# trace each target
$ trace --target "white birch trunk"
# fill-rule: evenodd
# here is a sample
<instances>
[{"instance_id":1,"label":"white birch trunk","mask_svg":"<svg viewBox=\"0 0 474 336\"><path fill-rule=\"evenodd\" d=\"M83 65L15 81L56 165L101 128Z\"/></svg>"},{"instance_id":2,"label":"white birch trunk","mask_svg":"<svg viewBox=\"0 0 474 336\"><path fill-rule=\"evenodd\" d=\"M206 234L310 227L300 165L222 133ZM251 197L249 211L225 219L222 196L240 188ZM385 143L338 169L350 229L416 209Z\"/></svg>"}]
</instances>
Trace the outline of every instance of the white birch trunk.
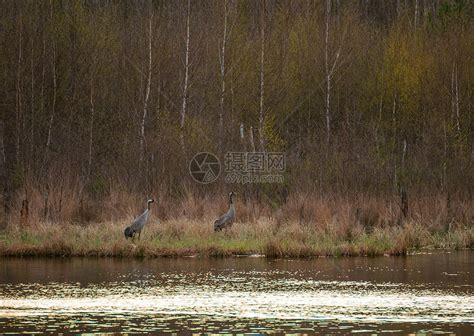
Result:
<instances>
[{"instance_id":1,"label":"white birch trunk","mask_svg":"<svg viewBox=\"0 0 474 336\"><path fill-rule=\"evenodd\" d=\"M450 92L451 100L451 118L450 116L451 122L453 122L455 114L455 83L454 85L455 79L455 60L453 60L452 70L451 75L451 88Z\"/></svg>"},{"instance_id":2,"label":"white birch trunk","mask_svg":"<svg viewBox=\"0 0 474 336\"><path fill-rule=\"evenodd\" d=\"M46 151L45 155L47 156L50 147L51 141L52 128L54 120L55 114L56 99L57 91L56 70L56 57L55 44L53 40L52 52L53 54L53 61L52 65L53 71L53 99L51 111L49 120L47 137L46 146Z\"/></svg>"},{"instance_id":3,"label":"white birch trunk","mask_svg":"<svg viewBox=\"0 0 474 336\"><path fill-rule=\"evenodd\" d=\"M265 11L265 0L261 0L261 14L260 12L261 18L261 42L260 65L260 97L259 120L259 132L260 148L262 152L265 152L265 143L264 126L265 122L264 107L264 74L265 52L265 15L264 17Z\"/></svg>"},{"instance_id":4,"label":"white birch trunk","mask_svg":"<svg viewBox=\"0 0 474 336\"><path fill-rule=\"evenodd\" d=\"M245 140L245 130L243 122L242 124L241 122L239 130L240 132L240 138L242 146L245 153L247 150L247 146Z\"/></svg>"},{"instance_id":5,"label":"white birch trunk","mask_svg":"<svg viewBox=\"0 0 474 336\"><path fill-rule=\"evenodd\" d=\"M443 163L442 182L442 190L446 192L447 186L447 140L447 132L446 121L445 119L443 127L444 135L444 148Z\"/></svg>"},{"instance_id":6,"label":"white birch trunk","mask_svg":"<svg viewBox=\"0 0 474 336\"><path fill-rule=\"evenodd\" d=\"M254 139L253 129L252 125L249 130L249 136L250 144L252 152L255 152L256 150Z\"/></svg>"},{"instance_id":7,"label":"white birch trunk","mask_svg":"<svg viewBox=\"0 0 474 336\"><path fill-rule=\"evenodd\" d=\"M401 162L401 166L402 178L405 174L405 163L407 147L407 141L405 138L403 141L403 148Z\"/></svg>"},{"instance_id":8,"label":"white birch trunk","mask_svg":"<svg viewBox=\"0 0 474 336\"><path fill-rule=\"evenodd\" d=\"M231 114L231 121L234 122L234 87L233 78L233 74L231 71L230 76L230 85L231 103L230 101L231 106L230 110Z\"/></svg>"},{"instance_id":9,"label":"white birch trunk","mask_svg":"<svg viewBox=\"0 0 474 336\"><path fill-rule=\"evenodd\" d=\"M455 94L455 104L456 120L456 124L458 132L461 132L460 118L459 99L458 81L458 77L457 64L455 64L454 84Z\"/></svg>"},{"instance_id":10,"label":"white birch trunk","mask_svg":"<svg viewBox=\"0 0 474 336\"><path fill-rule=\"evenodd\" d=\"M140 154L139 158L140 164L143 162L145 154L145 125L148 109L148 104L150 93L151 88L152 70L152 24L153 16L151 13L149 20L149 29L148 33L149 37L148 46L148 72L146 88L144 102L143 112L141 120L140 135Z\"/></svg>"},{"instance_id":11,"label":"white birch trunk","mask_svg":"<svg viewBox=\"0 0 474 336\"><path fill-rule=\"evenodd\" d=\"M90 91L90 115L89 136L89 143L88 164L88 172L87 177L89 180L91 173L92 168L93 148L93 133L95 114L95 109L93 91L93 81L91 78Z\"/></svg>"},{"instance_id":12,"label":"white birch trunk","mask_svg":"<svg viewBox=\"0 0 474 336\"><path fill-rule=\"evenodd\" d=\"M39 105L40 112L40 116L44 116L44 100L45 82L46 64L45 66L46 52L46 39L45 34L43 31L42 46L42 66L41 77L40 98L40 107ZM36 160L40 160L41 162L41 157L37 157ZM42 166L39 167L42 169Z\"/></svg>"},{"instance_id":13,"label":"white birch trunk","mask_svg":"<svg viewBox=\"0 0 474 336\"><path fill-rule=\"evenodd\" d=\"M16 134L15 145L16 161L19 162L20 140L20 126L22 115L22 104L21 81L21 76L22 54L22 15L20 12L19 21L19 29L18 52L17 70L16 87L16 99L17 107L16 105L17 110L16 117Z\"/></svg>"},{"instance_id":14,"label":"white birch trunk","mask_svg":"<svg viewBox=\"0 0 474 336\"><path fill-rule=\"evenodd\" d=\"M383 94L380 94L379 109L378 114L378 118L375 131L375 138L377 151L379 154L380 148L379 131L382 120L383 102Z\"/></svg>"},{"instance_id":15,"label":"white birch trunk","mask_svg":"<svg viewBox=\"0 0 474 336\"><path fill-rule=\"evenodd\" d=\"M186 113L188 93L189 71L189 56L190 34L190 7L191 5L190 0L188 0L187 7L186 33L186 40L185 63L185 75L183 89L183 95L181 115L180 126L180 140L183 153L185 152L184 129Z\"/></svg>"},{"instance_id":16,"label":"white birch trunk","mask_svg":"<svg viewBox=\"0 0 474 336\"><path fill-rule=\"evenodd\" d=\"M380 87L381 88L379 104L378 117L378 119L375 132L375 136L377 152L380 153L380 141L379 137L380 133L379 134L382 121L383 104L384 98L384 80L382 75L382 81ZM382 71L383 73L383 69L382 67Z\"/></svg>"},{"instance_id":17,"label":"white birch trunk","mask_svg":"<svg viewBox=\"0 0 474 336\"><path fill-rule=\"evenodd\" d=\"M53 62L52 60L53 78L53 99L48 128L45 154L44 159L45 162L49 152L51 141L52 128L54 120L55 114L55 110L57 94L57 90L56 69L56 51L54 37L52 43ZM52 1L50 1L50 17L52 22L53 16Z\"/></svg>"},{"instance_id":18,"label":"white birch trunk","mask_svg":"<svg viewBox=\"0 0 474 336\"><path fill-rule=\"evenodd\" d=\"M44 115L44 102L45 74L46 69L45 65L46 49L46 42L45 35L43 32L42 51L42 68L41 81L40 100L40 109L41 115Z\"/></svg>"},{"instance_id":19,"label":"white birch trunk","mask_svg":"<svg viewBox=\"0 0 474 336\"><path fill-rule=\"evenodd\" d=\"M331 98L332 80L340 55L344 37L341 38L340 44L336 53L332 61L330 46L329 44L330 26L331 4L331 0L326 0L326 18L325 41L325 63L326 85L326 110L325 110L327 143L329 146L331 138Z\"/></svg>"},{"instance_id":20,"label":"white birch trunk","mask_svg":"<svg viewBox=\"0 0 474 336\"><path fill-rule=\"evenodd\" d=\"M451 81L451 120L454 120L458 132L460 132L461 131L460 120L459 101L458 82L458 74L456 61L454 59L453 63Z\"/></svg>"},{"instance_id":21,"label":"white birch trunk","mask_svg":"<svg viewBox=\"0 0 474 336\"><path fill-rule=\"evenodd\" d=\"M224 25L222 45L219 56L220 61L221 83L220 109L219 118L219 148L222 153L223 146L223 137L224 125L223 121L225 102L225 90L226 86L225 77L225 68L226 64L225 61L225 57L227 37L227 22L228 18L227 5L227 0L224 0Z\"/></svg>"},{"instance_id":22,"label":"white birch trunk","mask_svg":"<svg viewBox=\"0 0 474 336\"><path fill-rule=\"evenodd\" d=\"M414 27L416 30L418 22L418 17L419 7L418 0L415 0L415 5L414 22Z\"/></svg>"},{"instance_id":23,"label":"white birch trunk","mask_svg":"<svg viewBox=\"0 0 474 336\"><path fill-rule=\"evenodd\" d=\"M331 128L330 127L330 105L331 83L331 74L329 68L329 27L331 4L331 0L326 0L326 19L325 42L325 62L326 84L326 109L325 113L326 123L326 135L327 135L326 139L328 144L330 143Z\"/></svg>"},{"instance_id":24,"label":"white birch trunk","mask_svg":"<svg viewBox=\"0 0 474 336\"><path fill-rule=\"evenodd\" d=\"M393 174L394 182L394 189L397 190L398 179L397 176L397 169L396 148L396 100L397 96L395 93L393 98L392 119L392 125L393 129L392 140L392 146L394 166L393 168L394 170L394 176Z\"/></svg>"},{"instance_id":25,"label":"white birch trunk","mask_svg":"<svg viewBox=\"0 0 474 336\"><path fill-rule=\"evenodd\" d=\"M32 37L31 44L30 68L31 74L31 112L30 135L30 151L29 149L30 155L29 154L30 160L30 164L31 164L33 156L34 150L34 143L35 143L34 139L35 117L35 90L34 63L34 37Z\"/></svg>"}]
</instances>

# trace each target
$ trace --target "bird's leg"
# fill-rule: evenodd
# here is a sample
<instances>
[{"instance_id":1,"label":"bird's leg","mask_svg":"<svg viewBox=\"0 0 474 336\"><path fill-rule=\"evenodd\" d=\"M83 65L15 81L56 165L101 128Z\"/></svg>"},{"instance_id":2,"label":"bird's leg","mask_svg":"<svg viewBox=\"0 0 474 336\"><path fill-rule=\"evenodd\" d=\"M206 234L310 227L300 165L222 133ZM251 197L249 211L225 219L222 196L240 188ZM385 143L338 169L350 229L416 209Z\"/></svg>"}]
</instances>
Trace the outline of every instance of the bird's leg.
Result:
<instances>
[{"instance_id":1,"label":"bird's leg","mask_svg":"<svg viewBox=\"0 0 474 336\"><path fill-rule=\"evenodd\" d=\"M141 234L141 230L138 234L138 238L140 241Z\"/></svg>"}]
</instances>

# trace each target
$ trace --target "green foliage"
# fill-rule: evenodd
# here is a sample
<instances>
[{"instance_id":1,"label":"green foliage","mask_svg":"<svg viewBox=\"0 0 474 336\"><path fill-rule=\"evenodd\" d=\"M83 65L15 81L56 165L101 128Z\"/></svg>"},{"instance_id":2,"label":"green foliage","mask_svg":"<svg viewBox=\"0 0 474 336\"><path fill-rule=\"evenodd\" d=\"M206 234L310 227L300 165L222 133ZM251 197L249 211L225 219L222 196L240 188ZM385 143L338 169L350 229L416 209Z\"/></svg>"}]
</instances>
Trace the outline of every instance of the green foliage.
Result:
<instances>
[{"instance_id":1,"label":"green foliage","mask_svg":"<svg viewBox=\"0 0 474 336\"><path fill-rule=\"evenodd\" d=\"M107 181L103 176L99 175L94 177L88 185L87 188L88 193L93 196L96 197L102 196L106 194L109 190L108 182Z\"/></svg>"},{"instance_id":2,"label":"green foliage","mask_svg":"<svg viewBox=\"0 0 474 336\"><path fill-rule=\"evenodd\" d=\"M465 24L472 23L474 19L474 5L472 1L466 0L459 0L457 1L447 2L443 2L439 7L438 12L438 16L441 23L445 26L452 24Z\"/></svg>"},{"instance_id":3,"label":"green foliage","mask_svg":"<svg viewBox=\"0 0 474 336\"><path fill-rule=\"evenodd\" d=\"M285 146L285 143L281 136L279 135L277 127L277 123L275 115L270 112L272 111L267 111L265 119L264 130L264 134L266 141L266 151L272 151L276 152L283 151Z\"/></svg>"}]
</instances>

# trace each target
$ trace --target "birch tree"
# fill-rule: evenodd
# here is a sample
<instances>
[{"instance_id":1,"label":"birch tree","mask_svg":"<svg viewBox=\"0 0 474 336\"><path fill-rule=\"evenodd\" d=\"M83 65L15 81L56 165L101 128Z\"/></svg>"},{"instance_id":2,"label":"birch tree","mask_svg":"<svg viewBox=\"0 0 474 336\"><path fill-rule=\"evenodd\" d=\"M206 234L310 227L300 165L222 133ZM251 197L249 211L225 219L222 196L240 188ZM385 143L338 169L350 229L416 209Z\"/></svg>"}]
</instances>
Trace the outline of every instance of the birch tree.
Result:
<instances>
[{"instance_id":1,"label":"birch tree","mask_svg":"<svg viewBox=\"0 0 474 336\"><path fill-rule=\"evenodd\" d=\"M414 18L414 27L416 31L416 29L418 24L419 8L418 0L415 0Z\"/></svg>"},{"instance_id":2,"label":"birch tree","mask_svg":"<svg viewBox=\"0 0 474 336\"><path fill-rule=\"evenodd\" d=\"M152 27L153 15L151 12L150 15L148 25L148 60L147 79L145 95L142 116L140 124L140 155L139 159L141 165L144 159L145 153L145 127L146 119L148 111L148 104L150 95L152 74Z\"/></svg>"},{"instance_id":3,"label":"birch tree","mask_svg":"<svg viewBox=\"0 0 474 336\"><path fill-rule=\"evenodd\" d=\"M15 147L16 155L16 159L19 163L20 143L20 125L22 117L22 87L21 80L22 70L23 48L23 31L22 14L20 10L19 19L19 26L18 49L17 69L16 84L16 129L17 127L16 134L16 143Z\"/></svg>"},{"instance_id":4,"label":"birch tree","mask_svg":"<svg viewBox=\"0 0 474 336\"><path fill-rule=\"evenodd\" d=\"M50 113L48 127L46 144L45 145L45 149L43 161L43 170L47 161L50 148L53 124L55 116L56 109L57 89L57 85L56 62L56 44L53 36L52 41L52 61L53 83L53 94L51 111ZM53 18L53 5L51 0L50 2L50 19L52 24Z\"/></svg>"},{"instance_id":5,"label":"birch tree","mask_svg":"<svg viewBox=\"0 0 474 336\"><path fill-rule=\"evenodd\" d=\"M227 0L211 4L188 0L180 2L140 1L133 4L113 1L64 2L3 1L0 35L0 145L1 167L7 212L21 202L20 195L37 195L44 191L44 208L37 197L29 199L30 210L41 209L58 216L59 184L52 181L61 171L63 188L100 194L115 185L132 190L146 181L147 187L166 185L168 192L184 179L182 158L192 149L211 149L217 143L221 152L228 146L254 151L286 150L291 164L302 168L286 172L303 189L309 179L317 181L319 188L333 188L329 181L337 181L341 187L388 191L425 186L455 192L468 189L474 195L473 158L473 110L472 24L470 7L455 3L430 0L396 1L389 3L364 0L348 4L339 0L293 3L263 0L253 3ZM137 163L149 169L145 178L137 176ZM159 167L160 184L152 166ZM313 133L318 122L321 134ZM209 13L217 14L217 24Z\"/></svg>"},{"instance_id":6,"label":"birch tree","mask_svg":"<svg viewBox=\"0 0 474 336\"><path fill-rule=\"evenodd\" d=\"M42 37L42 52L41 56L42 60L41 65L42 65L41 72L41 77L40 94L40 98L39 115L42 116L44 115L45 96L46 64L46 34L44 29L43 28ZM38 156L39 162L41 165L41 156Z\"/></svg>"},{"instance_id":7,"label":"birch tree","mask_svg":"<svg viewBox=\"0 0 474 336\"><path fill-rule=\"evenodd\" d=\"M456 61L455 59L453 62L451 80L451 99L452 115L452 119L454 119L455 120L456 128L459 133L461 132L460 119L459 101L458 78L458 73Z\"/></svg>"},{"instance_id":8,"label":"birch tree","mask_svg":"<svg viewBox=\"0 0 474 336\"><path fill-rule=\"evenodd\" d=\"M29 156L28 154L29 160L29 168L31 169L33 162L34 153L35 135L35 120L36 116L35 105L35 80L34 65L35 61L34 44L35 40L33 36L31 39L30 60L30 77L31 83L30 90L31 88L30 97L31 118L30 127L30 131Z\"/></svg>"},{"instance_id":9,"label":"birch tree","mask_svg":"<svg viewBox=\"0 0 474 336\"><path fill-rule=\"evenodd\" d=\"M219 149L222 153L223 147L223 142L224 124L223 120L224 118L225 100L226 80L225 82L226 60L226 53L227 33L228 11L227 4L227 0L224 0L224 26L223 31L222 44L221 48L219 52L220 70L221 80L220 107L219 116Z\"/></svg>"},{"instance_id":10,"label":"birch tree","mask_svg":"<svg viewBox=\"0 0 474 336\"><path fill-rule=\"evenodd\" d=\"M263 153L265 150L265 139L264 128L265 124L264 103L265 77L264 78L265 66L265 4L266 6L265 0L261 0L260 5L260 90L259 113L259 126L258 128L260 144L260 149Z\"/></svg>"},{"instance_id":11,"label":"birch tree","mask_svg":"<svg viewBox=\"0 0 474 336\"><path fill-rule=\"evenodd\" d=\"M340 55L340 51L342 44L342 42L333 60L330 59L330 44L329 40L330 32L331 1L332 0L326 0L325 35L325 66L326 88L326 106L325 110L326 128L326 139L328 144L330 143L331 135L331 112L330 108L331 98L332 81L335 69Z\"/></svg>"},{"instance_id":12,"label":"birch tree","mask_svg":"<svg viewBox=\"0 0 474 336\"><path fill-rule=\"evenodd\" d=\"M90 111L89 132L89 136L88 157L88 161L87 178L90 179L92 166L93 150L93 134L94 126L95 114L94 93L93 88L94 90L93 78L91 78L90 85L90 93L89 97L90 107Z\"/></svg>"},{"instance_id":13,"label":"birch tree","mask_svg":"<svg viewBox=\"0 0 474 336\"><path fill-rule=\"evenodd\" d=\"M184 154L185 152L185 147L184 130L186 114L188 94L189 76L189 66L190 68L189 59L190 32L190 18L191 4L190 0L188 0L187 5L186 25L185 52L185 63L184 67L185 73L183 88L182 103L181 115L180 124L180 137L181 147Z\"/></svg>"}]
</instances>

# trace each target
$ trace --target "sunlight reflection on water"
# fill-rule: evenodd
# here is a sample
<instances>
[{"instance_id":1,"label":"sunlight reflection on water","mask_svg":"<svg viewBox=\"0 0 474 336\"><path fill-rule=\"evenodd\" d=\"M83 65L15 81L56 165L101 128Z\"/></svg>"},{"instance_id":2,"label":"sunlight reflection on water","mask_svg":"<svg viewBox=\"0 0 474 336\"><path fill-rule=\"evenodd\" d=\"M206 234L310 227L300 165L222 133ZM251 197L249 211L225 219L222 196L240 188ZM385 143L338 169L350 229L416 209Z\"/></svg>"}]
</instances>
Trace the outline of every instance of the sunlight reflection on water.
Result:
<instances>
[{"instance_id":1,"label":"sunlight reflection on water","mask_svg":"<svg viewBox=\"0 0 474 336\"><path fill-rule=\"evenodd\" d=\"M420 281L393 282L389 277L384 281L361 280L354 276L336 276L337 280L321 280L321 272L312 270L315 265L300 263L298 269L277 269L227 268L218 267L210 270L168 269L137 271L136 267L87 282L81 281L76 282L56 281L47 277L35 282L0 282L0 332L22 332L41 331L50 333L63 332L145 332L158 331L169 332L183 330L190 332L244 331L249 332L289 331L348 332L380 332L384 331L401 332L428 330L435 332L449 331L461 334L471 333L474 322L474 291L471 275L466 275L465 280L452 284L443 280L442 285Z\"/></svg>"}]
</instances>

